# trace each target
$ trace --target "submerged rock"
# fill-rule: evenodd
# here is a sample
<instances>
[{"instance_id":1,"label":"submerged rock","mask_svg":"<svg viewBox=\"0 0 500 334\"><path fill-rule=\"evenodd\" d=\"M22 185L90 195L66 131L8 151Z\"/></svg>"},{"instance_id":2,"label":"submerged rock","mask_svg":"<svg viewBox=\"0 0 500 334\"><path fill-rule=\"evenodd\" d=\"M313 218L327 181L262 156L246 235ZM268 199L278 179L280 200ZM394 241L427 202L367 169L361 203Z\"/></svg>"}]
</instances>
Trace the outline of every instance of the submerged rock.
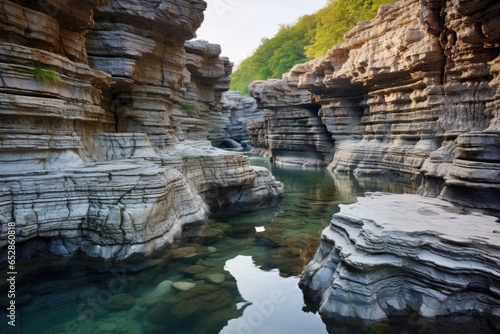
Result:
<instances>
[{"instance_id":1,"label":"submerged rock","mask_svg":"<svg viewBox=\"0 0 500 334\"><path fill-rule=\"evenodd\" d=\"M234 295L237 294L237 288L228 289L219 285L201 283L186 291L180 292L176 297L165 301L155 306L147 313L145 325L146 329L152 331L165 332L165 330L171 330L177 326L188 324L196 328L196 333L212 333L219 332L230 318L240 316L243 310L238 311L234 299ZM213 329L214 326L218 327L218 331ZM186 330L184 326L183 331Z\"/></svg>"},{"instance_id":2,"label":"submerged rock","mask_svg":"<svg viewBox=\"0 0 500 334\"><path fill-rule=\"evenodd\" d=\"M106 304L106 308L110 310L126 310L130 309L134 305L135 301L134 297L126 293L121 293L123 294L113 295L108 304Z\"/></svg>"},{"instance_id":3,"label":"submerged rock","mask_svg":"<svg viewBox=\"0 0 500 334\"><path fill-rule=\"evenodd\" d=\"M198 253L196 247L190 246L186 247L183 247L175 249L170 253L171 258L174 259L182 259L195 257Z\"/></svg>"},{"instance_id":4,"label":"submerged rock","mask_svg":"<svg viewBox=\"0 0 500 334\"><path fill-rule=\"evenodd\" d=\"M314 258L307 267L299 283L310 306L326 318L344 317L371 320L381 320L396 315L414 313L424 317L457 316L470 321L472 316L484 317L493 323L499 323L500 287L500 226L494 217L473 213L466 214L446 201L414 195L393 195L374 193L358 199L357 203L350 205L342 205L339 213L334 215L330 225L323 231L321 244Z\"/></svg>"},{"instance_id":5,"label":"submerged rock","mask_svg":"<svg viewBox=\"0 0 500 334\"><path fill-rule=\"evenodd\" d=\"M205 272L208 268L202 265L194 265L182 269L181 271L186 274L190 275L194 275L199 274Z\"/></svg>"},{"instance_id":6,"label":"submerged rock","mask_svg":"<svg viewBox=\"0 0 500 334\"><path fill-rule=\"evenodd\" d=\"M196 285L196 283L188 282L174 282L172 286L177 290L180 291L187 291L195 287Z\"/></svg>"},{"instance_id":7,"label":"submerged rock","mask_svg":"<svg viewBox=\"0 0 500 334\"><path fill-rule=\"evenodd\" d=\"M208 283L219 284L223 283L224 282L226 278L224 274L222 273L212 273L205 275L205 279Z\"/></svg>"},{"instance_id":8,"label":"submerged rock","mask_svg":"<svg viewBox=\"0 0 500 334\"><path fill-rule=\"evenodd\" d=\"M117 329L117 325L114 323L104 323L98 326L98 330L102 331L103 332L113 332Z\"/></svg>"}]
</instances>

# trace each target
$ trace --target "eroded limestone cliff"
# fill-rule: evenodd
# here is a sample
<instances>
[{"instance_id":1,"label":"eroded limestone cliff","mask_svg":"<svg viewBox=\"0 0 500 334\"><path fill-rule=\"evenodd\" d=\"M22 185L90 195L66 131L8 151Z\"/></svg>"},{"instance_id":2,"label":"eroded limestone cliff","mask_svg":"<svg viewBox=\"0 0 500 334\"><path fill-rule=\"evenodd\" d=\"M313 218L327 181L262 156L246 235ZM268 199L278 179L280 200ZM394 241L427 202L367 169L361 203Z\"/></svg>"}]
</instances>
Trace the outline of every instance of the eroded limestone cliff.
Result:
<instances>
[{"instance_id":1,"label":"eroded limestone cliff","mask_svg":"<svg viewBox=\"0 0 500 334\"><path fill-rule=\"evenodd\" d=\"M71 1L15 1L1 0L0 5L0 223L0 247L4 252L7 241L7 222L15 222L18 259L37 254L68 254L80 250L89 256L117 259L148 255L171 244L180 233L184 224L203 223L210 207L236 202L256 204L280 195L283 187L267 170L250 168L246 157L214 149L207 138L218 129L210 126L214 115L221 114L218 105L222 92L227 90L232 65L227 58L219 57L220 47L204 42L184 42L193 37L202 20L206 4L203 0L181 1L133 1L119 0Z\"/></svg>"},{"instance_id":2,"label":"eroded limestone cliff","mask_svg":"<svg viewBox=\"0 0 500 334\"><path fill-rule=\"evenodd\" d=\"M255 81L248 90L266 112L264 120L249 125L252 144L276 160L301 164L310 160L301 153L305 150L336 173L352 173L356 175L399 175L421 181L420 194L430 197L438 196L458 204L458 208L440 199L406 195L378 195L358 199L358 203L343 207L323 232L320 248L302 276L300 286L311 307L327 320L358 319L373 321L407 319L412 314L424 318L429 328L419 326L418 331L433 332L498 332L499 280L498 220L492 216L463 213L474 208L500 217L500 111L499 107L500 21L500 5L494 0L401 0L393 4L382 7L374 20L360 23L345 35L345 42L331 49L324 57L296 66L280 80ZM449 327L432 328L429 318L449 316Z\"/></svg>"},{"instance_id":3,"label":"eroded limestone cliff","mask_svg":"<svg viewBox=\"0 0 500 334\"><path fill-rule=\"evenodd\" d=\"M282 79L254 83L249 89L261 108L272 110L262 122L251 125L252 144L262 149L277 160L292 161L305 150L327 163L332 171L359 174L375 174L396 173L424 180L420 192L425 195L442 196L462 206L483 209L499 216L500 191L499 60L500 42L499 5L494 1L450 1L402 0L394 4L382 7L374 20L360 23L345 36L345 43L331 49L324 57L297 66Z\"/></svg>"}]
</instances>

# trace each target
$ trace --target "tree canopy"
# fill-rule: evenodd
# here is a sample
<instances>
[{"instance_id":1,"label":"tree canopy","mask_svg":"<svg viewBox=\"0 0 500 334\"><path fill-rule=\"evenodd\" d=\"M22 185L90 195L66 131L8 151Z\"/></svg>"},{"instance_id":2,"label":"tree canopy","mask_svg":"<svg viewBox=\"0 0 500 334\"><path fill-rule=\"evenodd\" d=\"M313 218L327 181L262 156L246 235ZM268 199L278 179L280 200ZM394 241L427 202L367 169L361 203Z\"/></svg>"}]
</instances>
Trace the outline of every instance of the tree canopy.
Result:
<instances>
[{"instance_id":1,"label":"tree canopy","mask_svg":"<svg viewBox=\"0 0 500 334\"><path fill-rule=\"evenodd\" d=\"M295 65L322 56L332 47L343 42L343 37L346 32L355 26L358 21L374 19L379 7L384 4L395 2L395 0L329 0L326 6L313 14L300 17L294 25L282 25L276 35L271 38L263 38L260 45L251 56L242 61L237 70L232 74L231 89L239 91L248 96L247 86L254 80L263 80L273 78L281 78L282 74L287 72Z\"/></svg>"}]
</instances>

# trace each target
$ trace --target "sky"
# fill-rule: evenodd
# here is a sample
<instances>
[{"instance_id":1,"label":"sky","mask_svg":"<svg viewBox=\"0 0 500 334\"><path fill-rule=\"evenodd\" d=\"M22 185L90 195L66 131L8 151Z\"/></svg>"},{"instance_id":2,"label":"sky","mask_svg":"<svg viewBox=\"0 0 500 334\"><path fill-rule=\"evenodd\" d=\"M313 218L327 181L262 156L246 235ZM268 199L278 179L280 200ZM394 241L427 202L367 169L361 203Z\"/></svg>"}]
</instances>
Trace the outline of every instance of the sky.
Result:
<instances>
[{"instance_id":1,"label":"sky","mask_svg":"<svg viewBox=\"0 0 500 334\"><path fill-rule=\"evenodd\" d=\"M203 39L216 44L220 44L222 48L222 56L226 56L237 65L244 59L251 55L258 46L263 37L272 38L279 29L279 25L294 23L301 16L315 12L326 5L327 0L206 0L209 6L205 12L205 19L197 33L197 39Z\"/></svg>"}]
</instances>

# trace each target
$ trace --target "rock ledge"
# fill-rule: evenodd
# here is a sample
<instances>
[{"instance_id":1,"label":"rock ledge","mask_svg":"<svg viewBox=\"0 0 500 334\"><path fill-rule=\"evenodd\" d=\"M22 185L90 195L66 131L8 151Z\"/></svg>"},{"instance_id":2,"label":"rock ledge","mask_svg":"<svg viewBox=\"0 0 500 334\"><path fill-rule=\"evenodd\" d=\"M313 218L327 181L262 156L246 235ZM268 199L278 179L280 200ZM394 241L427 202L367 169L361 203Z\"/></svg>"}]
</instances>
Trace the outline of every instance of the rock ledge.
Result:
<instances>
[{"instance_id":1,"label":"rock ledge","mask_svg":"<svg viewBox=\"0 0 500 334\"><path fill-rule=\"evenodd\" d=\"M341 212L334 215L330 225L323 231L321 245L314 258L306 269L299 284L306 297L322 316L328 318L338 317L357 318L368 320L382 320L397 315L416 313L425 317L479 314L498 324L500 319L500 226L494 217L473 213L465 214L448 202L439 199L427 198L416 195L400 195L373 193L359 199L356 204L341 206Z\"/></svg>"}]
</instances>

